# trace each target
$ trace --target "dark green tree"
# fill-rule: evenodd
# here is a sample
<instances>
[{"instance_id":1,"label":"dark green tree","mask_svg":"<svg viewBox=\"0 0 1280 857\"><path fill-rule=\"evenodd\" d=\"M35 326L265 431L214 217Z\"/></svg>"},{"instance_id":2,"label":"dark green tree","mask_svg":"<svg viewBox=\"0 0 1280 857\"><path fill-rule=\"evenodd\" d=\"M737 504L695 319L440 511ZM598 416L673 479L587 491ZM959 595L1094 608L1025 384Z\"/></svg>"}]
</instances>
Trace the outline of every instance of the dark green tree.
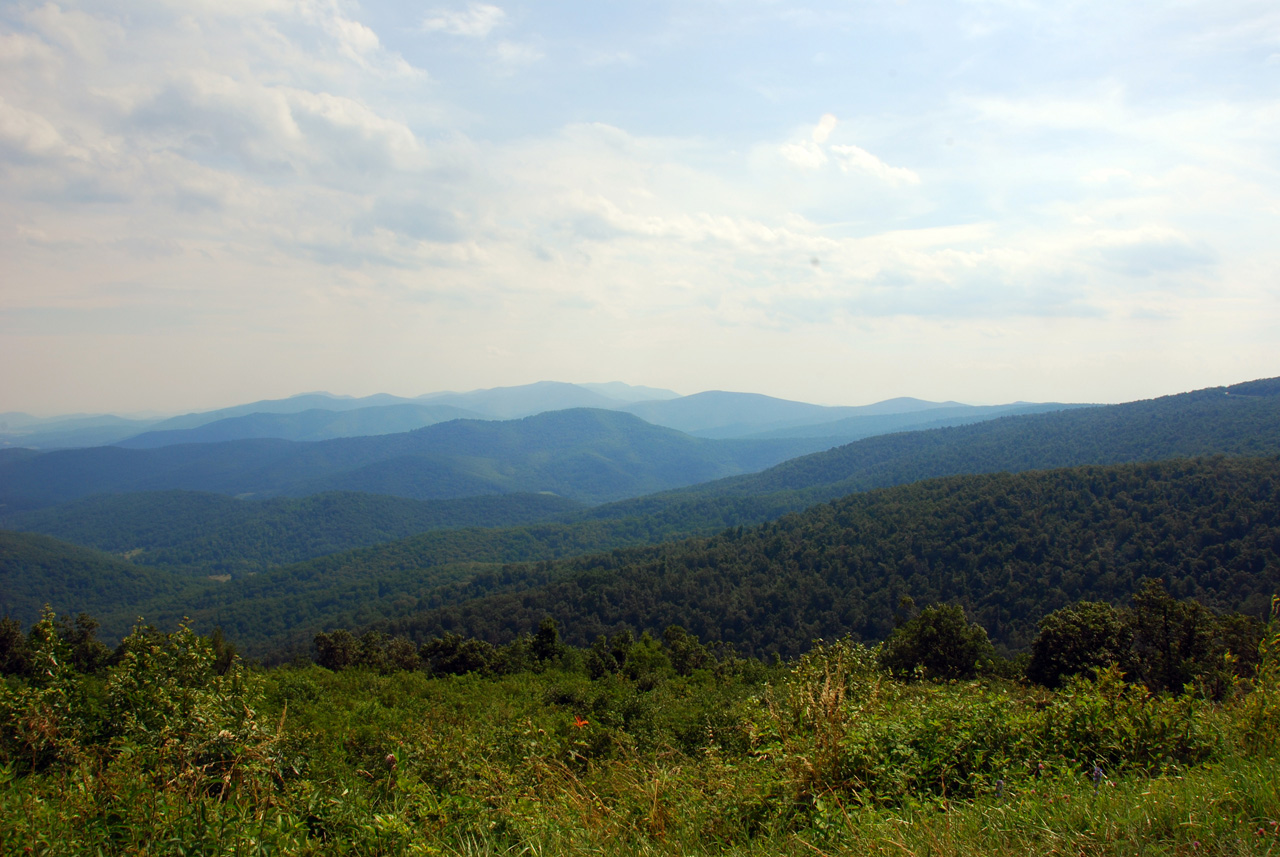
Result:
<instances>
[{"instance_id":1,"label":"dark green tree","mask_svg":"<svg viewBox=\"0 0 1280 857\"><path fill-rule=\"evenodd\" d=\"M984 628L967 620L961 607L956 604L931 605L894 630L883 645L880 654L881 665L896 674L909 675L922 666L925 676L934 679L956 679L973 677L994 655L994 649Z\"/></svg>"},{"instance_id":2,"label":"dark green tree","mask_svg":"<svg viewBox=\"0 0 1280 857\"><path fill-rule=\"evenodd\" d=\"M489 643L481 640L465 638L458 634L447 633L441 637L429 641L423 645L420 651L421 660L433 675L461 675L474 672L479 673L492 673L498 658L498 651Z\"/></svg>"},{"instance_id":3,"label":"dark green tree","mask_svg":"<svg viewBox=\"0 0 1280 857\"><path fill-rule=\"evenodd\" d=\"M559 658L564 652L564 646L560 641L559 629L554 619L549 616L544 616L540 623L532 641L531 654L537 660L544 663Z\"/></svg>"},{"instance_id":4,"label":"dark green tree","mask_svg":"<svg viewBox=\"0 0 1280 857\"><path fill-rule=\"evenodd\" d=\"M1133 645L1142 680L1153 690L1178 692L1187 684L1193 681L1210 659L1215 617L1196 601L1176 599L1166 591L1162 579L1147 579L1133 598L1133 607L1129 614L1134 636Z\"/></svg>"},{"instance_id":5,"label":"dark green tree","mask_svg":"<svg viewBox=\"0 0 1280 857\"><path fill-rule=\"evenodd\" d=\"M320 633L313 639L317 652L317 663L321 666L335 671L344 669L356 664L358 659L359 644L352 634L344 629L337 629L332 634Z\"/></svg>"},{"instance_id":6,"label":"dark green tree","mask_svg":"<svg viewBox=\"0 0 1280 857\"><path fill-rule=\"evenodd\" d=\"M387 642L385 649L385 662L388 670L414 671L420 668L421 662L417 647L409 640L402 636L398 636Z\"/></svg>"},{"instance_id":7,"label":"dark green tree","mask_svg":"<svg viewBox=\"0 0 1280 857\"><path fill-rule=\"evenodd\" d=\"M21 675L27 671L29 662L26 636L23 632L21 623L9 617L0 619L0 675Z\"/></svg>"},{"instance_id":8,"label":"dark green tree","mask_svg":"<svg viewBox=\"0 0 1280 857\"><path fill-rule=\"evenodd\" d=\"M670 625L663 633L663 641L672 666L679 675L687 676L697 669L708 667L712 662L711 655L698 639L678 625Z\"/></svg>"},{"instance_id":9,"label":"dark green tree","mask_svg":"<svg viewBox=\"0 0 1280 857\"><path fill-rule=\"evenodd\" d=\"M1027 667L1027 678L1050 688L1058 688L1069 677L1088 673L1093 669L1116 664L1127 674L1132 673L1135 665L1132 649L1133 629L1124 612L1109 603L1085 601L1058 610L1041 619L1039 633L1032 644L1030 660Z\"/></svg>"},{"instance_id":10,"label":"dark green tree","mask_svg":"<svg viewBox=\"0 0 1280 857\"><path fill-rule=\"evenodd\" d=\"M232 664L238 656L237 647L226 640L222 628L217 626L210 637L210 642L214 655L214 670L219 675L226 675Z\"/></svg>"}]
</instances>

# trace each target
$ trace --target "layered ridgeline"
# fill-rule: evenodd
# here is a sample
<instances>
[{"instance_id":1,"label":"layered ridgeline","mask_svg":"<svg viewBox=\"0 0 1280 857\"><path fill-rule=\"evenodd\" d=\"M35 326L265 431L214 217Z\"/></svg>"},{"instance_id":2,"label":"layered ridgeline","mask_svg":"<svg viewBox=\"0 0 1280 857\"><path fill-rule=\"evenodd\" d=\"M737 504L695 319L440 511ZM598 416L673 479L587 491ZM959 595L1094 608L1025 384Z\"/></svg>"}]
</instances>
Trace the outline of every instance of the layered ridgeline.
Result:
<instances>
[{"instance_id":1,"label":"layered ridgeline","mask_svg":"<svg viewBox=\"0 0 1280 857\"><path fill-rule=\"evenodd\" d=\"M672 623L682 625L706 641L721 640L748 654L795 654L820 637L882 638L892 627L904 595L921 604L958 599L1005 647L1025 647L1040 616L1080 599L1123 601L1144 577L1164 577L1174 595L1198 597L1211 606L1261 615L1271 593L1280 589L1280 459L1217 458L947 478L849 496L758 527L733 529L717 536L583 555L595 548L643 538L630 521L602 521L575 527L552 525L500 531L468 530L425 534L403 542L327 557L238 580L197 594L155 599L138 608L148 619L162 623L189 614L200 628L220 627L248 651L264 656L303 653L318 629L374 625L421 640L449 631L500 641L532 630L545 615L554 616L569 639L581 643L624 628L660 632ZM567 560L500 564L504 559L556 557ZM114 628L128 617L105 615Z\"/></svg>"},{"instance_id":2,"label":"layered ridgeline","mask_svg":"<svg viewBox=\"0 0 1280 857\"><path fill-rule=\"evenodd\" d=\"M597 507L586 514L598 518L649 516L727 526L749 522L753 506L760 502L759 521L786 504L796 509L851 493L949 475L1056 468L1085 464L1110 464L1218 454L1253 456L1280 454L1280 377L1116 405L1073 409L1041 414L1010 416L964 426L878 436L789 461L761 472Z\"/></svg>"},{"instance_id":3,"label":"layered ridgeline","mask_svg":"<svg viewBox=\"0 0 1280 857\"><path fill-rule=\"evenodd\" d=\"M299 498L275 498L257 501L201 492L169 491L96 496L67 504L0 517L0 526L13 530L37 532L113 554L136 563L198 575L240 575L360 547L402 539L422 531L474 527L512 527L555 519L579 508L577 503L552 494L501 494L449 500L417 500L374 494L331 492Z\"/></svg>"},{"instance_id":4,"label":"layered ridgeline","mask_svg":"<svg viewBox=\"0 0 1280 857\"><path fill-rule=\"evenodd\" d=\"M856 490L895 484L918 477L988 470L1014 470L1216 453L1253 454L1280 452L1280 402L1274 381L1253 383L1128 404L993 421L977 426L872 439L788 462L762 472L560 516L565 523L627 519L630 523L608 529L623 534L617 543L596 543L596 530L582 541L601 549L715 532L730 526L759 523ZM104 495L38 511L0 513L0 527L40 532L144 562L206 573L237 573L388 540L437 527L507 527L549 519L572 504L560 498L466 498L422 506L396 499L364 496L340 503L322 498L257 502L168 492ZM458 465L472 468L504 459L508 481L537 470L518 450L495 448L485 457L477 436L473 453ZM400 566L404 556L416 555L423 568L437 564L431 541L390 547ZM682 407L675 414L691 420L712 418L681 403L704 398L692 396L660 403ZM33 464L30 450L0 450L0 476L6 461ZM501 436L520 424L493 424L490 429ZM643 459L635 464L643 471L661 464ZM502 559L552 558L524 553ZM536 458L540 453L533 443L522 454ZM410 467L398 476L408 482L415 472ZM438 484L416 486L422 491L442 488ZM196 446L191 453L198 458L208 450ZM743 416L731 407L725 419ZM494 402L484 400L471 403L493 408ZM494 556L494 551L484 548L477 555ZM532 423L554 422L550 415ZM900 401L884 407L907 407Z\"/></svg>"},{"instance_id":5,"label":"layered ridgeline","mask_svg":"<svg viewBox=\"0 0 1280 857\"><path fill-rule=\"evenodd\" d=\"M889 431L967 423L1004 414L1054 410L1072 405L1023 403L983 406L930 402L905 397L862 406L844 407L822 406L749 393L709 391L682 397L671 391L617 383L583 384L540 382L532 384L455 393L433 393L410 399L384 394L358 398L312 393L161 419L96 415L44 418L18 413L0 413L0 446L26 446L48 450L114 444L136 448L257 438L273 438L304 441L403 432L453 419L509 420L555 410L586 408L618 410L637 414L650 423L710 438L757 437L828 437L839 443Z\"/></svg>"},{"instance_id":6,"label":"layered ridgeline","mask_svg":"<svg viewBox=\"0 0 1280 857\"><path fill-rule=\"evenodd\" d=\"M177 489L252 496L303 495L340 489L424 499L443 499L488 494L549 491L585 503L603 502L761 469L828 444L814 439L764 440L707 440L648 424L633 415L612 411L583 409L551 412L513 421L452 421L405 433L307 443L260 439L137 450L109 447L58 451L0 460L0 502L8 512L52 505L97 494Z\"/></svg>"},{"instance_id":7,"label":"layered ridgeline","mask_svg":"<svg viewBox=\"0 0 1280 857\"><path fill-rule=\"evenodd\" d=\"M147 449L180 444L209 443L258 438L271 438L300 441L315 441L339 438L401 433L456 419L481 419L480 414L444 405L395 404L340 411L316 408L294 413L258 413L225 418L193 428L152 430L119 441L116 445L133 449Z\"/></svg>"},{"instance_id":8,"label":"layered ridgeline","mask_svg":"<svg viewBox=\"0 0 1280 857\"><path fill-rule=\"evenodd\" d=\"M241 622L242 601L279 596L282 615L259 627L247 618L242 626L265 645L297 630L331 624L354 625L353 614L369 620L464 595L434 593L439 582L463 580L477 570L470 563L533 561L647 543L768 520L857 487L908 477L921 459L942 473L985 467L1005 469L1141 457L1159 458L1203 452L1279 452L1276 382L1255 383L1117 406L995 421L978 426L869 440L785 464L756 476L594 509L576 523L540 526L537 530L440 532L281 569L207 593L198 604L165 598L142 611L150 617L198 612L208 621ZM233 517L219 526L212 515L206 532L151 532L149 544L163 546L171 558L185 553L202 563L203 544L248 545L218 554L218 561L231 565L262 561L262 547L236 539L233 530L242 522ZM116 526L129 537L115 543L97 542L118 553L129 553L143 546L131 539L146 529L136 510L111 522L111 503L132 504L136 498L101 498L94 524L102 533ZM289 517L295 543L317 545L332 539L333 520L321 514ZM15 451L0 458L20 467L43 458ZM121 602L119 609L136 616L138 604ZM58 531L69 538L84 538L71 527ZM70 603L55 603L59 610L83 609ZM779 488L784 490L752 495L749 490Z\"/></svg>"}]
</instances>

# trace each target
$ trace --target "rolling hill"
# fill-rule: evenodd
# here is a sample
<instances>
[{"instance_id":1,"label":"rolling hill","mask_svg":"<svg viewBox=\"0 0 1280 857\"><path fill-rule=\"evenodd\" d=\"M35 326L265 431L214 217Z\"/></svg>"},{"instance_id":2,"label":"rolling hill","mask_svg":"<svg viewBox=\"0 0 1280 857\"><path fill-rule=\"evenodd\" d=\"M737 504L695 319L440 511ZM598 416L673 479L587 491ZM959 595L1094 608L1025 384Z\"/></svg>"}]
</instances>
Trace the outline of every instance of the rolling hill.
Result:
<instances>
[{"instance_id":1,"label":"rolling hill","mask_svg":"<svg viewBox=\"0 0 1280 857\"><path fill-rule=\"evenodd\" d=\"M1217 454L1253 456L1280 454L1280 381L1280 377L1115 405L1076 408L1049 413L1009 416L969 425L882 435L790 460L761 472L598 507L585 514L603 518L662 514L679 517L682 509L712 508L719 498L793 495L797 508L847 494L947 475L1056 468L1087 464L1109 464Z\"/></svg>"},{"instance_id":2,"label":"rolling hill","mask_svg":"<svg viewBox=\"0 0 1280 857\"><path fill-rule=\"evenodd\" d=\"M512 529L475 529L430 533L279 568L202 593L200 605L166 595L146 607L156 615L180 615L196 605L203 620L231 623L264 650L284 639L301 640L309 629L337 622L353 624L401 616L427 606L441 609L439 622L475 622L478 608L450 614L459 601L525 591L526 608L495 601L503 615L524 616L537 609L533 590L574 569L569 565L512 568L495 577L482 575L493 563L544 561L585 553L652 544L666 538L712 533L757 523L855 492L953 474L1038 470L1063 465L1188 458L1196 455L1269 456L1280 454L1280 382L1273 379L1120 405L1005 418L976 425L872 438L834 450L789 461L763 472L573 512L564 522ZM569 414L597 423L597 433L608 437L611 425L626 439L627 414L585 410L529 419L538 430L528 434L509 423L446 423L454 452L489 450L494 457L537 450L548 467L559 467L559 454L574 450L572 437L555 421ZM0 476L49 456L0 456ZM1228 459L1217 464L1224 485L1237 478ZM649 427L677 447L694 439ZM280 608L267 622L254 604L275 603ZM735 642L754 649L775 643L741 637ZM1013 628L1005 639L1016 643L1027 629ZM617 556L605 555L603 564L617 571ZM949 491L960 491L964 480L947 483ZM813 630L801 623L796 640ZM475 425L498 434L473 433ZM1191 466L1168 460L1162 467ZM1254 509L1243 520L1260 520ZM669 580L645 584L668 587ZM637 451L629 440L622 448Z\"/></svg>"},{"instance_id":3,"label":"rolling hill","mask_svg":"<svg viewBox=\"0 0 1280 857\"><path fill-rule=\"evenodd\" d=\"M305 443L259 439L136 450L111 447L56 451L28 457L8 456L0 465L0 514L52 505L97 494L178 489L264 497L280 495L297 496L339 490L386 494L417 499L445 499L496 493L553 492L583 503L597 503L760 469L827 444L814 439L709 441L651 425L629 414L603 410L567 410L504 422L456 420L405 433Z\"/></svg>"},{"instance_id":4,"label":"rolling hill","mask_svg":"<svg viewBox=\"0 0 1280 857\"><path fill-rule=\"evenodd\" d=\"M902 595L921 605L958 599L1001 645L1018 650L1029 642L1041 615L1081 599L1123 601L1145 577L1163 576L1175 595L1261 616L1280 585L1280 458L1213 458L1022 473L957 476L856 494L754 527L729 528L714 536L647 544L642 522L609 519L589 525L546 524L514 529L441 531L287 566L225 584L131 603L108 615L114 628L137 612L164 625L187 615L206 630L219 626L249 653L274 658L303 653L319 629L375 626L419 640L451 631L499 641L533 630L544 615L552 615L576 645L622 629L659 631L678 623L706 641L722 640L746 654L793 656L814 640L852 633L866 640L881 639L892 629Z\"/></svg>"},{"instance_id":5,"label":"rolling hill","mask_svg":"<svg viewBox=\"0 0 1280 857\"><path fill-rule=\"evenodd\" d=\"M103 637L113 639L127 633L137 615L128 609L128 605L140 605L157 598L170 598L179 602L189 602L200 589L217 585L207 581L197 581L137 565L98 551L74 545L43 535L0 530L0 617L9 617L26 624L34 622L46 604L65 614L87 612L103 621Z\"/></svg>"},{"instance_id":6,"label":"rolling hill","mask_svg":"<svg viewBox=\"0 0 1280 857\"><path fill-rule=\"evenodd\" d=\"M148 431L120 441L114 445L131 449L148 449L180 444L209 443L258 438L273 438L300 441L312 441L400 433L455 419L482 419L481 414L446 405L393 404L338 411L314 408L293 413L257 413L221 419L192 428Z\"/></svg>"},{"instance_id":7,"label":"rolling hill","mask_svg":"<svg viewBox=\"0 0 1280 857\"><path fill-rule=\"evenodd\" d=\"M386 624L388 630L421 639L449 632L501 641L532 630L549 614L577 645L623 629L659 633L670 624L681 625L702 639L724 641L746 654L795 656L817 639L851 634L866 640L883 639L892 629L904 595L918 604L960 601L997 643L1017 649L1029 644L1041 616L1079 600L1124 601L1146 577L1162 577L1176 597L1194 597L1214 607L1265 616L1273 593L1280 591L1280 459L1216 458L1106 467L1093 466L1043 472L952 477L849 496L755 528L726 531L723 535L495 571L430 593L439 607Z\"/></svg>"},{"instance_id":8,"label":"rolling hill","mask_svg":"<svg viewBox=\"0 0 1280 857\"><path fill-rule=\"evenodd\" d=\"M397 540L428 530L474 527L511 527L552 520L578 508L574 502L555 495L529 494L490 495L452 500L414 500L389 496L340 492L257 501L201 492L169 491L95 496L60 506L26 512L0 519L0 528L36 532L126 558L135 563L196 575L241 575L369 545Z\"/></svg>"}]
</instances>

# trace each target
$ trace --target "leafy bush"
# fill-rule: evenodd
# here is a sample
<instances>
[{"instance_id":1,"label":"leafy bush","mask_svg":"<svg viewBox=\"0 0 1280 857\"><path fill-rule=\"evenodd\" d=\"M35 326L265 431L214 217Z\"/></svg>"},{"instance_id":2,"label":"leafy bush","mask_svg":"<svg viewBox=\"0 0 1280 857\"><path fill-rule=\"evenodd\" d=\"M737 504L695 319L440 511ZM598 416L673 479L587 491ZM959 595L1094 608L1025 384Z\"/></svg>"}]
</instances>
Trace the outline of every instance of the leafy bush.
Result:
<instances>
[{"instance_id":1,"label":"leafy bush","mask_svg":"<svg viewBox=\"0 0 1280 857\"><path fill-rule=\"evenodd\" d=\"M994 649L981 625L968 622L961 607L955 604L931 605L894 630L880 650L880 662L885 668L902 677L913 675L919 667L928 678L945 679L973 678L994 656Z\"/></svg>"}]
</instances>

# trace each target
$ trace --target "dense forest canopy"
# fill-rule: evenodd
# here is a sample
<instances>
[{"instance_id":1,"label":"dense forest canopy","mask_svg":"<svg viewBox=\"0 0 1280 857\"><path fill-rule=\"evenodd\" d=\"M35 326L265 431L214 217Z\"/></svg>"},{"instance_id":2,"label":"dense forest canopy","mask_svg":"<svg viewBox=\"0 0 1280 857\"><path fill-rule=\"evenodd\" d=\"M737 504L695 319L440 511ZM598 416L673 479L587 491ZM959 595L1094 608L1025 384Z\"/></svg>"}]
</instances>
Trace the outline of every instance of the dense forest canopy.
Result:
<instances>
[{"instance_id":1,"label":"dense forest canopy","mask_svg":"<svg viewBox=\"0 0 1280 857\"><path fill-rule=\"evenodd\" d=\"M510 527L559 518L580 507L570 499L550 494L506 494L431 501L349 492L322 493L300 498L275 498L257 501L199 492L172 491L100 495L60 506L0 517L0 524L8 529L34 531L124 557L139 564L202 574L242 574L407 537L428 530L486 527Z\"/></svg>"},{"instance_id":2,"label":"dense forest canopy","mask_svg":"<svg viewBox=\"0 0 1280 857\"><path fill-rule=\"evenodd\" d=\"M218 626L256 656L303 652L318 629L376 625L418 640L452 631L498 642L532 630L545 614L556 618L578 644L625 629L655 633L678 624L706 642L723 641L745 654L798 654L814 639L853 633L865 640L881 640L893 629L904 596L921 605L957 601L1007 650L1024 650L1035 636L1038 617L1080 599L1123 603L1145 578L1163 578L1176 597L1193 597L1217 609L1261 615L1272 592L1280 589L1280 459L1219 458L947 478L845 497L756 527L730 528L715 536L644 546L644 532L627 529L635 522L596 522L591 528L553 524L505 530L436 531L396 543L321 558L221 584L174 591L101 611L104 628L116 634L140 614L156 622L173 622L185 615L203 629ZM28 613L36 607L44 583L30 578L9 591L26 594ZM112 592L109 567L94 591ZM72 598L58 609L85 610ZM636 547L608 549L629 538Z\"/></svg>"},{"instance_id":3,"label":"dense forest canopy","mask_svg":"<svg viewBox=\"0 0 1280 857\"><path fill-rule=\"evenodd\" d=\"M1031 643L1039 616L1079 600L1123 601L1144 578L1161 577L1177 597L1193 596L1214 607L1262 615L1272 593L1280 590L1280 459L1210 459L947 478L849 496L755 528L728 531L718 536L534 565L511 566L431 594L426 612L391 621L389 629L421 637L452 631L498 640L529 630L545 614L587 639L626 628L659 632L671 623L683 626L702 639L724 641L745 654L797 655L814 640L851 633L864 640L883 639L892 629L900 600L909 596L918 604L953 601L963 604L998 644L1020 650Z\"/></svg>"}]
</instances>

